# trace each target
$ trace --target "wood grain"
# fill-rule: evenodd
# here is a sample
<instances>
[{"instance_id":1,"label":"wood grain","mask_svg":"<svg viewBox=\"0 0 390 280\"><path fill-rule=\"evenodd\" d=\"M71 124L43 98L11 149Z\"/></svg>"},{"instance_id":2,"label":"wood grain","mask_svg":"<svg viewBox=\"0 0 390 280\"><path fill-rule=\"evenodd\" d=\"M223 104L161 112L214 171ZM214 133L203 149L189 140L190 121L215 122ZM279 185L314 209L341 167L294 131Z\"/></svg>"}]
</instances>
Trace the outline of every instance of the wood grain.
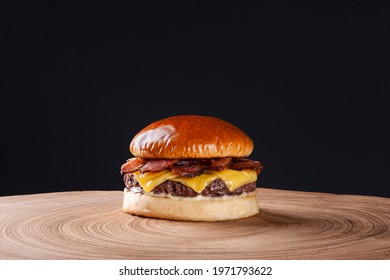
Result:
<instances>
[{"instance_id":1,"label":"wood grain","mask_svg":"<svg viewBox=\"0 0 390 280\"><path fill-rule=\"evenodd\" d=\"M223 222L182 222L136 217L122 212L122 191L94 191L53 193L17 196L0 197L0 259L390 259L390 199L386 198L287 191L267 189L258 189L258 195L261 211L259 215L246 219Z\"/></svg>"}]
</instances>

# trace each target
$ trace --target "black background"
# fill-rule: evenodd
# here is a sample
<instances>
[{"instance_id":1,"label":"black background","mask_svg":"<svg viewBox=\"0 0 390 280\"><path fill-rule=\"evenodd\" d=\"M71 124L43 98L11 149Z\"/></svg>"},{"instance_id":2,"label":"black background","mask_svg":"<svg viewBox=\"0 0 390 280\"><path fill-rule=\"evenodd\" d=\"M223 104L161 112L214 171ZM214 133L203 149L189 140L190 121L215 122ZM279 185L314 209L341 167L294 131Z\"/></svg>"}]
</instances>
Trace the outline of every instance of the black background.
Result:
<instances>
[{"instance_id":1,"label":"black background","mask_svg":"<svg viewBox=\"0 0 390 280\"><path fill-rule=\"evenodd\" d=\"M265 1L210 4L184 1L173 2L157 1L134 5L109 7L81 6L26 7L21 8L1 7L3 88L6 98L3 102L2 119L6 121L3 129L1 195L77 190L123 190L123 183L119 170L122 163L131 156L128 148L131 138L146 125L164 117L180 114L214 115L241 127L253 140L256 147L250 158L261 161L265 168L258 181L258 187L384 196L390 197L388 160L385 156L388 106L390 88L389 43L390 30L389 9L383 5L369 5L354 1L326 1L315 4L309 1Z\"/></svg>"}]
</instances>

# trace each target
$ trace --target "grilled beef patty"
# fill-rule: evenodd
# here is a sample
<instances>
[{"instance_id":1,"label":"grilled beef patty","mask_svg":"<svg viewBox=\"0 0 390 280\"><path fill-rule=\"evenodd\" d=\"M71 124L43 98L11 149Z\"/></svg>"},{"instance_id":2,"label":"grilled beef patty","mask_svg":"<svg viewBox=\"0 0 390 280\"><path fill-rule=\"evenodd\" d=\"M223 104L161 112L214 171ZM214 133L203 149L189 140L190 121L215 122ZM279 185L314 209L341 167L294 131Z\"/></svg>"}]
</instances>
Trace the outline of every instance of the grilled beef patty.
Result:
<instances>
[{"instance_id":1,"label":"grilled beef patty","mask_svg":"<svg viewBox=\"0 0 390 280\"><path fill-rule=\"evenodd\" d=\"M199 194L190 188L186 186L179 182L169 180L162 183L156 186L150 193L157 194L169 194L173 196L188 197L195 197L199 195L210 197L220 197L226 195L239 195L245 192L249 193L255 191L256 187L256 182L249 183L242 186L238 188L234 191L230 192L224 182L220 179L215 179ZM143 189L132 173L127 173L124 177L124 181L127 190L137 192L146 193Z\"/></svg>"}]
</instances>

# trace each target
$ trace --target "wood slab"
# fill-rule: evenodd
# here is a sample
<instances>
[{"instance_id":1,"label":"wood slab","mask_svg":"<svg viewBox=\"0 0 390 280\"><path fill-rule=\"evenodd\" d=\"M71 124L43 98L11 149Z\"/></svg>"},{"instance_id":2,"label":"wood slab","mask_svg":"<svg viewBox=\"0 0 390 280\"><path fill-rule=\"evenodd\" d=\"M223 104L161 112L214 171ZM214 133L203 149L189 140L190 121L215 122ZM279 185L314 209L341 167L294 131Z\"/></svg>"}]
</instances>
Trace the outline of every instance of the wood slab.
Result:
<instances>
[{"instance_id":1,"label":"wood slab","mask_svg":"<svg viewBox=\"0 0 390 280\"><path fill-rule=\"evenodd\" d=\"M246 219L223 222L183 222L136 217L122 212L122 191L92 191L53 193L0 197L0 259L390 259L390 198L287 191L267 189L258 189L258 199L261 210L260 214Z\"/></svg>"}]
</instances>

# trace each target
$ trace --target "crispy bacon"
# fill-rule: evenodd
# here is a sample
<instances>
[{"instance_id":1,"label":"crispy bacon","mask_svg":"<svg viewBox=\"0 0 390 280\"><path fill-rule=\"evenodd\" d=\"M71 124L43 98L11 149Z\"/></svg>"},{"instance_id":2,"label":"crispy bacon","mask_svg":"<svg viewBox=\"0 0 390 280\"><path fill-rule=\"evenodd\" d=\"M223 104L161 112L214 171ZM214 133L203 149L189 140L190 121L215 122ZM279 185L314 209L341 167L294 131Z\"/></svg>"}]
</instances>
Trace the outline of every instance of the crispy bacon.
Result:
<instances>
[{"instance_id":1,"label":"crispy bacon","mask_svg":"<svg viewBox=\"0 0 390 280\"><path fill-rule=\"evenodd\" d=\"M138 157L134 157L129 159L128 159L126 163L124 163L121 167L121 174L128 173L132 173L136 171L140 168L147 163L147 160Z\"/></svg>"},{"instance_id":2,"label":"crispy bacon","mask_svg":"<svg viewBox=\"0 0 390 280\"><path fill-rule=\"evenodd\" d=\"M259 161L255 161L245 158L234 158L233 162L230 164L228 168L231 169L236 170L251 169L256 170L257 174L259 175L263 167Z\"/></svg>"},{"instance_id":3,"label":"crispy bacon","mask_svg":"<svg viewBox=\"0 0 390 280\"><path fill-rule=\"evenodd\" d=\"M211 170L219 171L222 170L227 169L227 166L231 163L232 159L231 157L227 157L225 158L221 158L211 159L210 171Z\"/></svg>"},{"instance_id":4,"label":"crispy bacon","mask_svg":"<svg viewBox=\"0 0 390 280\"><path fill-rule=\"evenodd\" d=\"M150 172L159 172L169 168L173 173L192 178L201 174L206 170L211 170L218 171L226 169L240 170L247 169L257 170L256 171L259 175L263 167L259 161L254 161L247 158L235 158L227 157L225 158L203 159L155 159L133 158L129 159L121 168L121 174L128 173L133 173L139 170L141 173Z\"/></svg>"},{"instance_id":5,"label":"crispy bacon","mask_svg":"<svg viewBox=\"0 0 390 280\"><path fill-rule=\"evenodd\" d=\"M177 159L159 159L157 160L151 160L149 161L138 170L142 173L149 172L158 172L162 171L166 169L170 166L178 161Z\"/></svg>"},{"instance_id":6,"label":"crispy bacon","mask_svg":"<svg viewBox=\"0 0 390 280\"><path fill-rule=\"evenodd\" d=\"M209 166L210 164L210 159L180 159L176 164L176 166L184 166L201 165L205 165Z\"/></svg>"},{"instance_id":7,"label":"crispy bacon","mask_svg":"<svg viewBox=\"0 0 390 280\"><path fill-rule=\"evenodd\" d=\"M182 166L176 166L174 165L170 167L172 172L179 175L192 178L199 175L203 173L207 166L203 165Z\"/></svg>"}]
</instances>

